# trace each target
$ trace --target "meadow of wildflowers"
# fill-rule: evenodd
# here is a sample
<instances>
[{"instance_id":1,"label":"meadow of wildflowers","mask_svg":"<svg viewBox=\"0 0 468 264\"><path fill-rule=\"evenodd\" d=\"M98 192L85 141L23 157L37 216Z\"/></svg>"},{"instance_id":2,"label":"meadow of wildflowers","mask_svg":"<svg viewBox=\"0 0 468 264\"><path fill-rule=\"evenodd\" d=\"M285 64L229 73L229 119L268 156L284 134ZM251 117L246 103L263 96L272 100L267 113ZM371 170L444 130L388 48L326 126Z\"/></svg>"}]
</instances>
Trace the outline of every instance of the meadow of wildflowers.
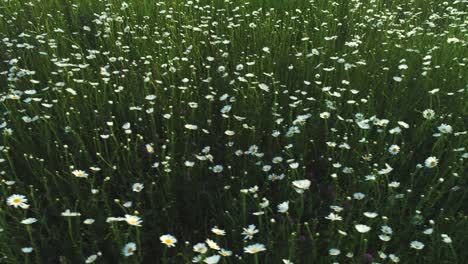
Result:
<instances>
[{"instance_id":1,"label":"meadow of wildflowers","mask_svg":"<svg viewBox=\"0 0 468 264\"><path fill-rule=\"evenodd\" d=\"M468 263L468 181L467 177L468 69L467 24L468 2L464 0L248 0L0 0L0 201L0 263L207 263L304 264L327 263Z\"/></svg>"}]
</instances>

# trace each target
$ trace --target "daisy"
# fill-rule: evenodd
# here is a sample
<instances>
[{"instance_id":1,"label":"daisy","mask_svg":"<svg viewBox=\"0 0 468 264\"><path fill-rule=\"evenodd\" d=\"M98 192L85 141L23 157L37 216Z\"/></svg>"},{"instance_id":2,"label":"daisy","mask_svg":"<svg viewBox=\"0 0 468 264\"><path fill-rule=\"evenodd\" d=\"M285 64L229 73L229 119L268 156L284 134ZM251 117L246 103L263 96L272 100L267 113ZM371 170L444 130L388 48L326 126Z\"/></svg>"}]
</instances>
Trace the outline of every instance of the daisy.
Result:
<instances>
[{"instance_id":1,"label":"daisy","mask_svg":"<svg viewBox=\"0 0 468 264\"><path fill-rule=\"evenodd\" d=\"M353 195L354 199L359 200L361 200L365 198L366 196L365 194L358 192L359 193L354 193Z\"/></svg>"},{"instance_id":2,"label":"daisy","mask_svg":"<svg viewBox=\"0 0 468 264\"><path fill-rule=\"evenodd\" d=\"M282 203L277 206L278 212L281 213L286 213L289 209L289 201L286 201Z\"/></svg>"},{"instance_id":3,"label":"daisy","mask_svg":"<svg viewBox=\"0 0 468 264\"><path fill-rule=\"evenodd\" d=\"M392 262L396 263L400 262L400 258L393 254L390 254L389 257L390 258Z\"/></svg>"},{"instance_id":4,"label":"daisy","mask_svg":"<svg viewBox=\"0 0 468 264\"><path fill-rule=\"evenodd\" d=\"M24 195L23 195L14 194L7 198L7 205L12 206L16 207L14 208L20 207L24 209L28 208L29 206L27 203L28 201Z\"/></svg>"},{"instance_id":5,"label":"daisy","mask_svg":"<svg viewBox=\"0 0 468 264\"><path fill-rule=\"evenodd\" d=\"M207 248L205 244L206 243L197 243L197 244L193 246L193 251L199 253L203 254L207 252L208 249Z\"/></svg>"},{"instance_id":6,"label":"daisy","mask_svg":"<svg viewBox=\"0 0 468 264\"><path fill-rule=\"evenodd\" d=\"M452 239L446 234L441 234L441 236L443 240L444 243L448 244L452 243Z\"/></svg>"},{"instance_id":7,"label":"daisy","mask_svg":"<svg viewBox=\"0 0 468 264\"><path fill-rule=\"evenodd\" d=\"M212 170L213 170L213 172L217 173L221 173L223 170L223 166L219 165L215 165L217 166L214 166Z\"/></svg>"},{"instance_id":8,"label":"daisy","mask_svg":"<svg viewBox=\"0 0 468 264\"><path fill-rule=\"evenodd\" d=\"M435 111L431 109L427 109L422 112L424 113L422 113L424 118L428 120L430 120L434 118L435 116Z\"/></svg>"},{"instance_id":9,"label":"daisy","mask_svg":"<svg viewBox=\"0 0 468 264\"><path fill-rule=\"evenodd\" d=\"M365 214L363 215L369 218L374 218L378 216L378 213L372 212L366 212L362 213Z\"/></svg>"},{"instance_id":10,"label":"daisy","mask_svg":"<svg viewBox=\"0 0 468 264\"><path fill-rule=\"evenodd\" d=\"M340 254L341 252L340 250L335 248L331 248L330 250L329 248L329 255L334 256L336 256Z\"/></svg>"},{"instance_id":11,"label":"daisy","mask_svg":"<svg viewBox=\"0 0 468 264\"><path fill-rule=\"evenodd\" d=\"M98 257L98 255L94 254L92 255L90 255L85 261L86 264L92 263L96 261Z\"/></svg>"},{"instance_id":12,"label":"daisy","mask_svg":"<svg viewBox=\"0 0 468 264\"><path fill-rule=\"evenodd\" d=\"M211 249L218 250L220 250L220 248L217 243L212 240L208 239L205 240L207 241L205 241Z\"/></svg>"},{"instance_id":13,"label":"daisy","mask_svg":"<svg viewBox=\"0 0 468 264\"><path fill-rule=\"evenodd\" d=\"M366 233L371 230L371 227L370 227L366 225L361 224L357 224L356 226L355 224L355 228L358 232L362 233Z\"/></svg>"},{"instance_id":14,"label":"daisy","mask_svg":"<svg viewBox=\"0 0 468 264\"><path fill-rule=\"evenodd\" d=\"M135 243L131 242L129 243L127 243L124 247L122 251L123 255L126 257L133 255L137 248Z\"/></svg>"},{"instance_id":15,"label":"daisy","mask_svg":"<svg viewBox=\"0 0 468 264\"><path fill-rule=\"evenodd\" d=\"M135 216L131 215L127 215L129 214L125 215L125 220L129 225L136 226L141 226L142 221L143 222L140 217Z\"/></svg>"},{"instance_id":16,"label":"daisy","mask_svg":"<svg viewBox=\"0 0 468 264\"><path fill-rule=\"evenodd\" d=\"M144 186L142 183L136 183L132 185L132 190L135 192L141 192L143 190Z\"/></svg>"},{"instance_id":17,"label":"daisy","mask_svg":"<svg viewBox=\"0 0 468 264\"><path fill-rule=\"evenodd\" d=\"M89 225L93 224L95 221L94 219L90 218L86 219L83 221L84 224Z\"/></svg>"},{"instance_id":18,"label":"daisy","mask_svg":"<svg viewBox=\"0 0 468 264\"><path fill-rule=\"evenodd\" d=\"M232 255L232 251L224 249L221 249L218 253L222 256L227 257Z\"/></svg>"},{"instance_id":19,"label":"daisy","mask_svg":"<svg viewBox=\"0 0 468 264\"><path fill-rule=\"evenodd\" d=\"M393 169L391 166L386 163L386 165L385 163L386 168L379 170L378 173L380 175L382 175L390 173Z\"/></svg>"},{"instance_id":20,"label":"daisy","mask_svg":"<svg viewBox=\"0 0 468 264\"><path fill-rule=\"evenodd\" d=\"M212 228L211 231L215 234L220 236L224 236L226 234L225 231L216 227Z\"/></svg>"},{"instance_id":21,"label":"daisy","mask_svg":"<svg viewBox=\"0 0 468 264\"><path fill-rule=\"evenodd\" d=\"M88 175L85 171L81 170L76 170L72 171L72 174L77 177L80 178L87 178L88 176Z\"/></svg>"},{"instance_id":22,"label":"daisy","mask_svg":"<svg viewBox=\"0 0 468 264\"><path fill-rule=\"evenodd\" d=\"M98 257L98 255L96 254L92 254L94 255L90 255L85 261L86 264L92 263L96 261Z\"/></svg>"},{"instance_id":23,"label":"daisy","mask_svg":"<svg viewBox=\"0 0 468 264\"><path fill-rule=\"evenodd\" d=\"M244 252L247 253L251 254L255 254L259 252L267 250L263 244L255 243L257 244L253 244L246 247L244 247Z\"/></svg>"},{"instance_id":24,"label":"daisy","mask_svg":"<svg viewBox=\"0 0 468 264\"><path fill-rule=\"evenodd\" d=\"M419 250L423 249L425 245L421 242L417 241L413 241L410 243L410 247L414 249Z\"/></svg>"},{"instance_id":25,"label":"daisy","mask_svg":"<svg viewBox=\"0 0 468 264\"><path fill-rule=\"evenodd\" d=\"M380 236L379 234L379 239L385 242L387 242L391 240L391 237L390 236L381 234Z\"/></svg>"},{"instance_id":26,"label":"daisy","mask_svg":"<svg viewBox=\"0 0 468 264\"><path fill-rule=\"evenodd\" d=\"M160 238L160 239L162 243L167 245L169 247L175 247L176 242L177 244L177 240L174 236L167 234L166 235L162 235Z\"/></svg>"},{"instance_id":27,"label":"daisy","mask_svg":"<svg viewBox=\"0 0 468 264\"><path fill-rule=\"evenodd\" d=\"M187 124L185 126L186 129L193 130L197 130L198 128L198 126L197 125Z\"/></svg>"},{"instance_id":28,"label":"daisy","mask_svg":"<svg viewBox=\"0 0 468 264\"><path fill-rule=\"evenodd\" d=\"M231 130L226 130L225 133L227 136L231 136L235 135L235 132Z\"/></svg>"},{"instance_id":29,"label":"daisy","mask_svg":"<svg viewBox=\"0 0 468 264\"><path fill-rule=\"evenodd\" d=\"M38 221L37 220L36 218L28 218L23 220L22 219L21 223L27 225L32 224Z\"/></svg>"},{"instance_id":30,"label":"daisy","mask_svg":"<svg viewBox=\"0 0 468 264\"><path fill-rule=\"evenodd\" d=\"M67 217L72 217L81 216L81 213L77 212L71 212L70 209L66 209L65 211L61 213L62 216Z\"/></svg>"},{"instance_id":31,"label":"daisy","mask_svg":"<svg viewBox=\"0 0 468 264\"><path fill-rule=\"evenodd\" d=\"M439 132L443 134L449 134L453 132L453 130L452 126L451 126L447 124L441 124L438 128Z\"/></svg>"},{"instance_id":32,"label":"daisy","mask_svg":"<svg viewBox=\"0 0 468 264\"><path fill-rule=\"evenodd\" d=\"M305 180L297 180L292 182L293 185L297 193L303 193L304 191L309 189L311 184L311 181L307 179L303 179Z\"/></svg>"},{"instance_id":33,"label":"daisy","mask_svg":"<svg viewBox=\"0 0 468 264\"><path fill-rule=\"evenodd\" d=\"M337 214L333 213L330 213L329 215L324 218L332 221L339 221L343 220L343 218Z\"/></svg>"},{"instance_id":34,"label":"daisy","mask_svg":"<svg viewBox=\"0 0 468 264\"><path fill-rule=\"evenodd\" d=\"M389 153L393 155L395 155L399 153L400 149L401 148L397 145L391 145L388 150Z\"/></svg>"},{"instance_id":35,"label":"daisy","mask_svg":"<svg viewBox=\"0 0 468 264\"><path fill-rule=\"evenodd\" d=\"M30 253L34 250L33 249L32 247L25 247L21 248L21 251L26 254Z\"/></svg>"},{"instance_id":36,"label":"daisy","mask_svg":"<svg viewBox=\"0 0 468 264\"><path fill-rule=\"evenodd\" d=\"M436 157L432 156L430 157L428 157L425 161L425 166L428 168L433 168L437 166L438 164L438 159Z\"/></svg>"},{"instance_id":37,"label":"daisy","mask_svg":"<svg viewBox=\"0 0 468 264\"><path fill-rule=\"evenodd\" d=\"M252 239L255 234L259 232L255 225L252 224L247 227L249 228L243 228L244 232L243 230L242 235L246 236L243 238L246 239Z\"/></svg>"},{"instance_id":38,"label":"daisy","mask_svg":"<svg viewBox=\"0 0 468 264\"><path fill-rule=\"evenodd\" d=\"M154 153L154 149L152 145L150 144L146 144L145 146L147 153L151 154Z\"/></svg>"},{"instance_id":39,"label":"daisy","mask_svg":"<svg viewBox=\"0 0 468 264\"><path fill-rule=\"evenodd\" d=\"M381 230L384 234L391 235L393 232L392 228L389 226L385 225L381 227Z\"/></svg>"},{"instance_id":40,"label":"daisy","mask_svg":"<svg viewBox=\"0 0 468 264\"><path fill-rule=\"evenodd\" d=\"M208 264L214 264L218 263L221 257L220 255L214 255L209 257L208 257L204 259L204 262Z\"/></svg>"}]
</instances>

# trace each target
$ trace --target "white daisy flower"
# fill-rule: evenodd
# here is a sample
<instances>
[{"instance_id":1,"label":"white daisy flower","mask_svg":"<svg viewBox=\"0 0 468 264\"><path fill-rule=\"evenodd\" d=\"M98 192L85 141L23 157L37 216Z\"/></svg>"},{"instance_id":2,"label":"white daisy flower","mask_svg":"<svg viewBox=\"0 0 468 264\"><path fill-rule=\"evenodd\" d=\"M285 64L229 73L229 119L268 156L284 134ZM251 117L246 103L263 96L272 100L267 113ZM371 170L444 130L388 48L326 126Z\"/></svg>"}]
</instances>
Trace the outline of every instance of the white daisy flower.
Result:
<instances>
[{"instance_id":1,"label":"white daisy flower","mask_svg":"<svg viewBox=\"0 0 468 264\"><path fill-rule=\"evenodd\" d=\"M160 236L160 240L161 242L169 247L175 247L176 242L177 244L177 239L173 236L169 234L168 234Z\"/></svg>"}]
</instances>

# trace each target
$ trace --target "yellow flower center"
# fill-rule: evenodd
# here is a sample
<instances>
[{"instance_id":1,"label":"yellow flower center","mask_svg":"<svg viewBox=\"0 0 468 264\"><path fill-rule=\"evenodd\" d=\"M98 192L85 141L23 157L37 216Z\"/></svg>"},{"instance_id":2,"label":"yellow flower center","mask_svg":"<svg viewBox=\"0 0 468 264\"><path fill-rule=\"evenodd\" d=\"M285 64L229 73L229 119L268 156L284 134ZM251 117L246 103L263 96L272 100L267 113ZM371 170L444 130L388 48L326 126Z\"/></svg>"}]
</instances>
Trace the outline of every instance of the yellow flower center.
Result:
<instances>
[{"instance_id":1,"label":"yellow flower center","mask_svg":"<svg viewBox=\"0 0 468 264\"><path fill-rule=\"evenodd\" d=\"M169 239L166 239L165 242L166 244L170 244L173 242Z\"/></svg>"},{"instance_id":2,"label":"yellow flower center","mask_svg":"<svg viewBox=\"0 0 468 264\"><path fill-rule=\"evenodd\" d=\"M13 198L13 203L17 204L21 203L21 199L17 198L15 198L14 200Z\"/></svg>"}]
</instances>

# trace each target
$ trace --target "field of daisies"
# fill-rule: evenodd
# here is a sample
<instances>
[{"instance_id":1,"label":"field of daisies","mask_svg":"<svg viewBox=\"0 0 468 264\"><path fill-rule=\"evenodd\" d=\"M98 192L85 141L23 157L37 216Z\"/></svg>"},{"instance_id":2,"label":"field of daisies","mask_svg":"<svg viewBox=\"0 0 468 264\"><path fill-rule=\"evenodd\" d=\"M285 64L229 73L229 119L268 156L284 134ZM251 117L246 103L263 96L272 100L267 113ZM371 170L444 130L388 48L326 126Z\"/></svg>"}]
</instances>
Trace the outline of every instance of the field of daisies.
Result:
<instances>
[{"instance_id":1,"label":"field of daisies","mask_svg":"<svg viewBox=\"0 0 468 264\"><path fill-rule=\"evenodd\" d=\"M427 0L23 0L0 0L0 263L72 264L77 263L150 263L173 264L198 263L306 264L339 263L429 263L440 264L467 263L468 255L468 125L468 2L464 0L443 1Z\"/></svg>"}]
</instances>

